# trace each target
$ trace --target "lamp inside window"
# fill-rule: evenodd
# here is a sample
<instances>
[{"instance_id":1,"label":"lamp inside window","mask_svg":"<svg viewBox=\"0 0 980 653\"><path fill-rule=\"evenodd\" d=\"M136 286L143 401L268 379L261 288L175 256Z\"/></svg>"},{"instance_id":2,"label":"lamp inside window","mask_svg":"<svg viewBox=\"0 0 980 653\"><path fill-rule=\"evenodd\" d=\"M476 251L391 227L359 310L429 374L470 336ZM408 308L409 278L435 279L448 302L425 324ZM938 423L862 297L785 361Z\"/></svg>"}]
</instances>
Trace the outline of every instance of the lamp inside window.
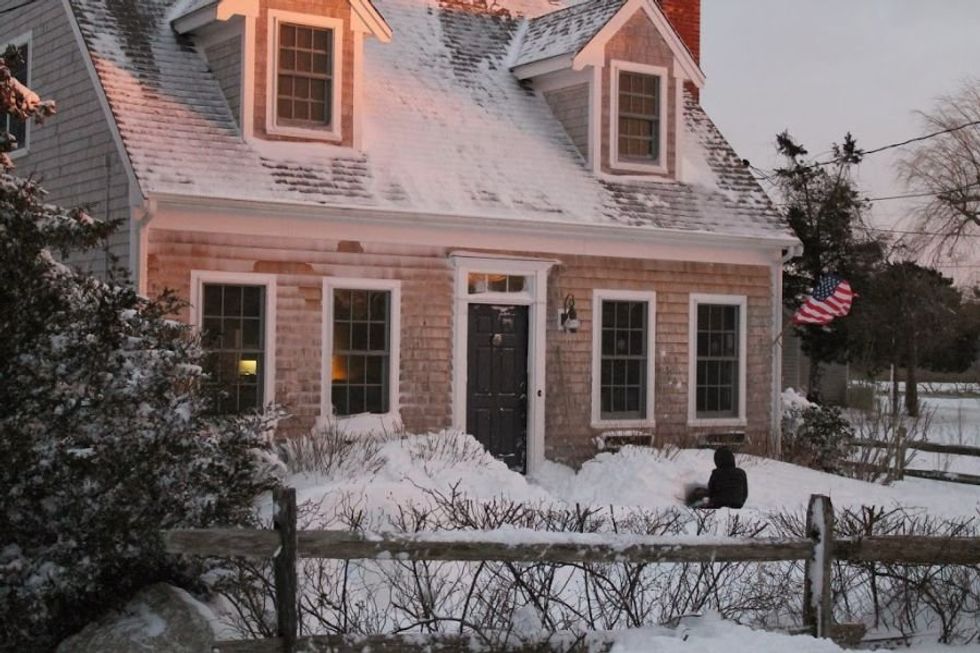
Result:
<instances>
[{"instance_id":1,"label":"lamp inside window","mask_svg":"<svg viewBox=\"0 0 980 653\"><path fill-rule=\"evenodd\" d=\"M240 376L255 376L257 372L258 361L254 359L239 359L238 371Z\"/></svg>"}]
</instances>

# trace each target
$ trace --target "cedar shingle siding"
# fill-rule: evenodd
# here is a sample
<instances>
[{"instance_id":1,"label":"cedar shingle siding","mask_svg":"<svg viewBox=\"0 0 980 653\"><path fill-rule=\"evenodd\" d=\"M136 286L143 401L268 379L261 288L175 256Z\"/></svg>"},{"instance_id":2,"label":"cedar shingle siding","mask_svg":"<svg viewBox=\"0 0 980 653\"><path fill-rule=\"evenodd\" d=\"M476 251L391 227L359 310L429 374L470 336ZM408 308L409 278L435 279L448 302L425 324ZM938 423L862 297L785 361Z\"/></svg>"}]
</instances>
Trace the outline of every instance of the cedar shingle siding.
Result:
<instances>
[{"instance_id":1,"label":"cedar shingle siding","mask_svg":"<svg viewBox=\"0 0 980 653\"><path fill-rule=\"evenodd\" d=\"M297 434L311 427L320 411L322 284L324 276L402 279L400 414L409 432L438 431L451 425L453 279L446 248L360 242L362 252L350 251L350 243L289 237L277 238L151 230L149 263L150 293L169 287L188 297L192 269L278 274L276 397L294 416L281 425L281 434ZM591 399L592 289L657 291L655 430L658 442L690 443L701 433L718 432L717 428L688 428L688 293L744 294L748 297L747 400L747 436L752 450L764 451L768 443L772 337L769 268L762 266L694 263L587 256L562 256L562 263L550 273L547 316L557 315L565 292L575 294L582 326L576 334L560 333L554 319L547 319L546 351L547 383L545 451L547 458L577 465L597 452L593 438L601 432L590 427Z\"/></svg>"},{"instance_id":2,"label":"cedar shingle siding","mask_svg":"<svg viewBox=\"0 0 980 653\"><path fill-rule=\"evenodd\" d=\"M582 84L543 93L555 116L561 123L569 137L583 157L588 157L588 127L589 95L588 84Z\"/></svg>"},{"instance_id":3,"label":"cedar shingle siding","mask_svg":"<svg viewBox=\"0 0 980 653\"><path fill-rule=\"evenodd\" d=\"M208 47L205 51L205 55L218 82L227 100L236 121L241 125L241 56L242 48L240 35Z\"/></svg>"},{"instance_id":4,"label":"cedar shingle siding","mask_svg":"<svg viewBox=\"0 0 980 653\"><path fill-rule=\"evenodd\" d=\"M57 114L40 126L31 124L28 154L16 158L16 175L40 177L47 194L46 201L71 206L86 206L93 218L129 218L128 200L129 184L110 129L88 70L62 2L37 2L1 17L0 23L0 44L31 31L30 75L31 86L42 98L57 101ZM123 267L129 264L129 225L125 222L110 239L107 250ZM72 258L71 262L96 273L104 273L106 257L102 250L94 250Z\"/></svg>"}]
</instances>

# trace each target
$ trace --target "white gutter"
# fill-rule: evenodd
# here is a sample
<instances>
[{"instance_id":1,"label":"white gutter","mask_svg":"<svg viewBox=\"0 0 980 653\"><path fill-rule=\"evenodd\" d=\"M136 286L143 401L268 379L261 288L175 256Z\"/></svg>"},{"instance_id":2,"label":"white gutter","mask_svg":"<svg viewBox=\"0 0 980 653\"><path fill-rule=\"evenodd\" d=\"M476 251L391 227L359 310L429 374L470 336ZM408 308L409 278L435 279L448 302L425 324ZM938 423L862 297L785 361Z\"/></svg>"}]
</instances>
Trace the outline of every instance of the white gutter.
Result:
<instances>
[{"instance_id":1,"label":"white gutter","mask_svg":"<svg viewBox=\"0 0 980 653\"><path fill-rule=\"evenodd\" d=\"M655 227L636 227L623 225L578 223L530 219L519 219L445 212L422 213L395 208L381 209L354 204L304 205L286 201L268 200L258 201L158 193L151 193L149 197L156 203L156 211L165 208L193 210L224 210L237 215L273 216L354 224L368 224L402 226L418 225L435 228L476 228L512 234L528 234L609 240L621 240L724 247L760 250L785 249L799 246L799 241L791 235L765 237L735 234L720 234L697 230L670 229Z\"/></svg>"},{"instance_id":2,"label":"white gutter","mask_svg":"<svg viewBox=\"0 0 980 653\"><path fill-rule=\"evenodd\" d=\"M132 216L130 220L130 254L131 258L130 267L134 284L139 294L145 296L148 290L147 279L148 226L155 216L158 208L156 200L148 199L140 206L134 207ZM136 215L141 211L143 215Z\"/></svg>"}]
</instances>

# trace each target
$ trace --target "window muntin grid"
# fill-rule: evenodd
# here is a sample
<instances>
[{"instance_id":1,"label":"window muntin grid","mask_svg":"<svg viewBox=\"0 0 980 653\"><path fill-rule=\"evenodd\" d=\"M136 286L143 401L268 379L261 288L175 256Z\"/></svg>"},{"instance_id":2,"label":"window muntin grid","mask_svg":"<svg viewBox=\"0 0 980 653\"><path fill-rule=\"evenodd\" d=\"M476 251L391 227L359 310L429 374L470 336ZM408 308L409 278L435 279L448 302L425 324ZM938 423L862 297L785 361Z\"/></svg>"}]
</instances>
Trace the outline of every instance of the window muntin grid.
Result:
<instances>
[{"instance_id":1,"label":"window muntin grid","mask_svg":"<svg viewBox=\"0 0 980 653\"><path fill-rule=\"evenodd\" d=\"M239 413L262 408L264 401L264 382L266 353L265 332L265 286L204 283L203 290L202 323L203 342L207 351L206 366L211 375L211 383L219 390L215 409L219 414Z\"/></svg>"},{"instance_id":2,"label":"window muntin grid","mask_svg":"<svg viewBox=\"0 0 980 653\"><path fill-rule=\"evenodd\" d=\"M334 289L333 294L333 351L331 369L331 399L335 414L341 416L368 413L383 414L389 412L390 328L391 291L385 290Z\"/></svg>"},{"instance_id":3,"label":"window muntin grid","mask_svg":"<svg viewBox=\"0 0 980 653\"><path fill-rule=\"evenodd\" d=\"M520 293L527 290L527 277L522 275L510 275L490 273L476 273L468 273L468 294L480 294L490 292L513 293Z\"/></svg>"},{"instance_id":4,"label":"window muntin grid","mask_svg":"<svg viewBox=\"0 0 980 653\"><path fill-rule=\"evenodd\" d=\"M280 22L278 38L278 62L276 92L276 123L283 125L330 125L332 118L333 71L333 30Z\"/></svg>"},{"instance_id":5,"label":"window muntin grid","mask_svg":"<svg viewBox=\"0 0 980 653\"><path fill-rule=\"evenodd\" d=\"M698 418L737 417L739 413L739 372L740 358L739 345L740 341L739 324L739 305L699 304L697 308L696 406L696 414Z\"/></svg>"},{"instance_id":6,"label":"window muntin grid","mask_svg":"<svg viewBox=\"0 0 980 653\"><path fill-rule=\"evenodd\" d=\"M600 380L600 418L604 420L627 419L646 419L647 376L648 302L635 301L601 300L602 331L601 335Z\"/></svg>"},{"instance_id":7,"label":"window muntin grid","mask_svg":"<svg viewBox=\"0 0 980 653\"><path fill-rule=\"evenodd\" d=\"M660 76L620 70L618 85L618 157L625 159L656 161L660 160L661 82Z\"/></svg>"}]
</instances>

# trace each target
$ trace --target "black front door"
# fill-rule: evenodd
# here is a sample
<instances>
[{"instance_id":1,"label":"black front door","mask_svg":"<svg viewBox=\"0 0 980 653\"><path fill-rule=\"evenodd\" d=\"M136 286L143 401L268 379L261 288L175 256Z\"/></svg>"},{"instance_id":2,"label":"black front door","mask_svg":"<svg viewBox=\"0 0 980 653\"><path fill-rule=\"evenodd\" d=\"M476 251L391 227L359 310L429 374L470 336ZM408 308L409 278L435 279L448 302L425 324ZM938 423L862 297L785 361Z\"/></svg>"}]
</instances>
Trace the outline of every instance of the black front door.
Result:
<instances>
[{"instance_id":1,"label":"black front door","mask_svg":"<svg viewBox=\"0 0 980 653\"><path fill-rule=\"evenodd\" d=\"M527 306L470 304L468 322L467 413L467 431L478 439L490 453L504 462L515 471L526 472L527 426L528 312Z\"/></svg>"}]
</instances>

